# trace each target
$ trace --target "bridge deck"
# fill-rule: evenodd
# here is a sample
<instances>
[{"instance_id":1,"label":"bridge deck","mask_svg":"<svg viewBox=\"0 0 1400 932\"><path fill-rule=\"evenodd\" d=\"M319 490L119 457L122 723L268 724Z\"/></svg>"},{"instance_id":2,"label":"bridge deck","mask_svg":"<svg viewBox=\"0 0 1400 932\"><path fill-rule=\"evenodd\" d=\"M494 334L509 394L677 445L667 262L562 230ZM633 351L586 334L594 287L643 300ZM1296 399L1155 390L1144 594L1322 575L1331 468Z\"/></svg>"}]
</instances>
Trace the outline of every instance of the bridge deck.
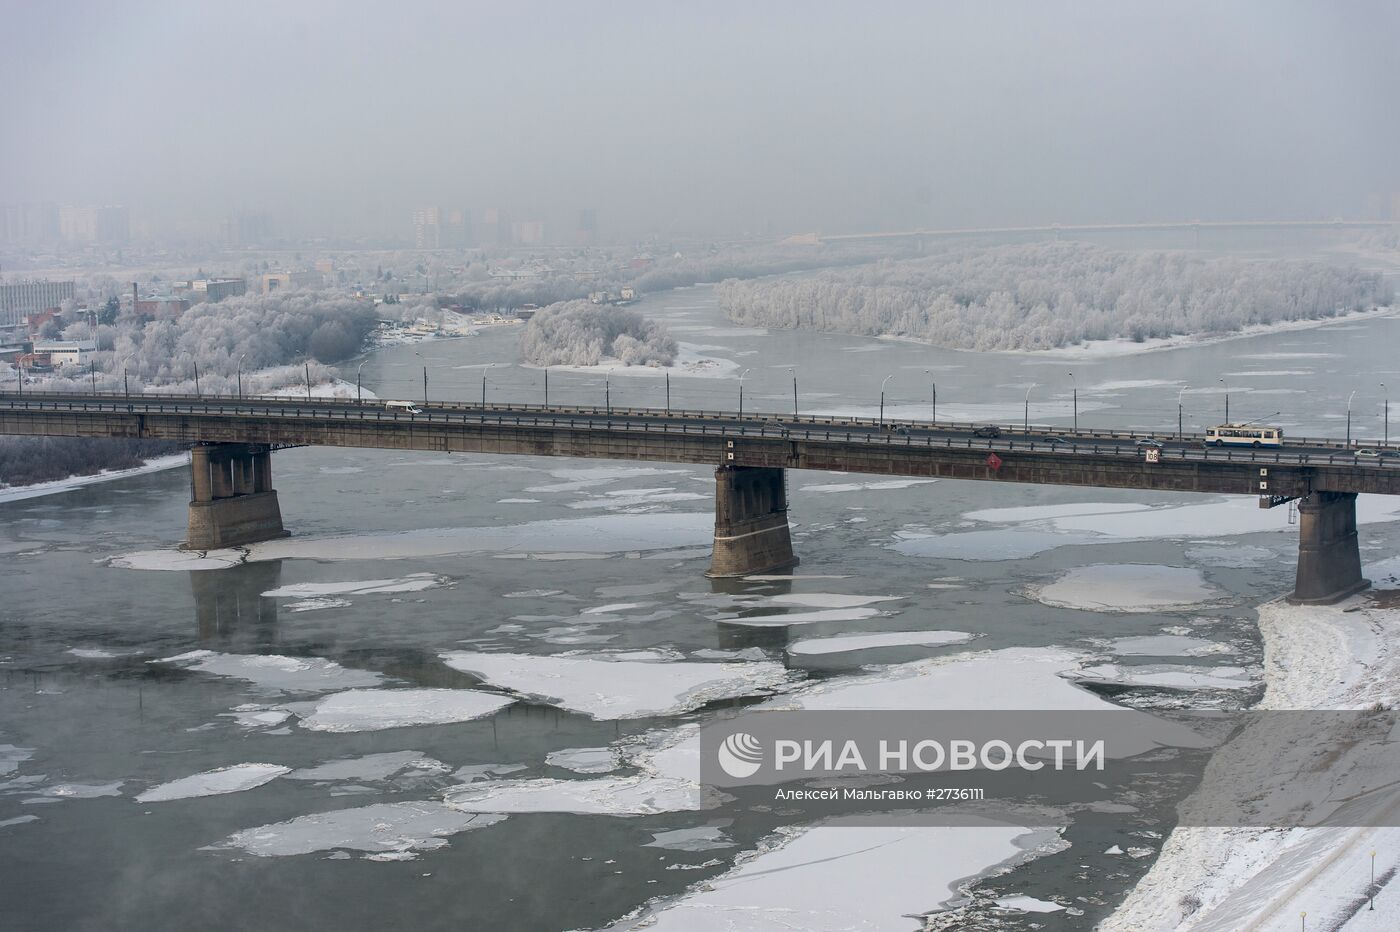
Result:
<instances>
[{"instance_id":1,"label":"bridge deck","mask_svg":"<svg viewBox=\"0 0 1400 932\"><path fill-rule=\"evenodd\" d=\"M550 456L825 470L883 475L1295 497L1318 491L1400 494L1400 456L1359 457L1338 441L1302 439L1281 448L1204 448L1200 437L1164 438L1158 462L1148 462L1140 433L1002 427L1000 437L976 437L974 425L862 419L698 412L433 403L416 415L375 402L283 398L217 399L177 396L66 395L0 392L0 433L45 436L146 438L182 442L230 442Z\"/></svg>"}]
</instances>

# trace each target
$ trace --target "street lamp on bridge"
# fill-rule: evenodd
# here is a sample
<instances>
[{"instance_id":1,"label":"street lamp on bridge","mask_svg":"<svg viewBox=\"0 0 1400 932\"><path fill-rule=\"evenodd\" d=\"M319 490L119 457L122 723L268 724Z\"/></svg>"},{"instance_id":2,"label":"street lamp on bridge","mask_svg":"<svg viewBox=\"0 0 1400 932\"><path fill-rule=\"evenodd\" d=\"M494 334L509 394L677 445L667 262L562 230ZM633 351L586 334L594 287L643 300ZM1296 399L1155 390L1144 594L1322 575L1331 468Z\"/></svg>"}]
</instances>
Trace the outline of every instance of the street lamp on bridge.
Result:
<instances>
[{"instance_id":1,"label":"street lamp on bridge","mask_svg":"<svg viewBox=\"0 0 1400 932\"><path fill-rule=\"evenodd\" d=\"M792 377L793 395L793 413L795 420L798 416L798 391L796 367L792 365L789 370Z\"/></svg>"},{"instance_id":2,"label":"street lamp on bridge","mask_svg":"<svg viewBox=\"0 0 1400 932\"><path fill-rule=\"evenodd\" d=\"M881 384L880 392L879 413L879 426L883 429L883 419L885 400L885 390L888 382L893 376L893 372L885 377Z\"/></svg>"},{"instance_id":3,"label":"street lamp on bridge","mask_svg":"<svg viewBox=\"0 0 1400 932\"><path fill-rule=\"evenodd\" d=\"M605 404L608 415L611 415L610 389L610 379L613 368L611 367L605 372Z\"/></svg>"},{"instance_id":4,"label":"street lamp on bridge","mask_svg":"<svg viewBox=\"0 0 1400 932\"><path fill-rule=\"evenodd\" d=\"M1388 446L1388 411L1389 407L1388 398L1388 390L1385 383L1381 381L1380 386L1383 392L1383 402L1384 438L1383 443Z\"/></svg>"},{"instance_id":5,"label":"street lamp on bridge","mask_svg":"<svg viewBox=\"0 0 1400 932\"><path fill-rule=\"evenodd\" d=\"M738 407L738 415L741 419L743 415L743 386L745 377L751 370L747 368L739 374Z\"/></svg>"},{"instance_id":6,"label":"street lamp on bridge","mask_svg":"<svg viewBox=\"0 0 1400 932\"><path fill-rule=\"evenodd\" d=\"M1025 398L1025 403L1023 419L1023 433L1028 435L1029 405L1030 392L1033 388L1038 387L1033 383L1027 387Z\"/></svg>"},{"instance_id":7,"label":"street lamp on bridge","mask_svg":"<svg viewBox=\"0 0 1400 932\"><path fill-rule=\"evenodd\" d=\"M1224 423L1228 425L1230 423L1229 410L1229 388L1224 377L1218 380L1224 388L1225 398L1224 412L1225 416Z\"/></svg>"},{"instance_id":8,"label":"street lamp on bridge","mask_svg":"<svg viewBox=\"0 0 1400 932\"><path fill-rule=\"evenodd\" d=\"M1349 449L1351 445L1351 424L1352 402L1357 390L1353 390L1350 394L1347 401L1346 428L1346 445Z\"/></svg>"},{"instance_id":9,"label":"street lamp on bridge","mask_svg":"<svg viewBox=\"0 0 1400 932\"><path fill-rule=\"evenodd\" d=\"M1189 386L1184 382L1178 394L1178 423L1177 440L1182 439L1183 433L1183 395Z\"/></svg>"},{"instance_id":10,"label":"street lamp on bridge","mask_svg":"<svg viewBox=\"0 0 1400 932\"><path fill-rule=\"evenodd\" d=\"M236 373L238 396L240 400L243 398L243 391L241 379L241 369L243 361L247 354L246 351L238 356ZM358 370L357 372L357 395L358 393Z\"/></svg>"},{"instance_id":11,"label":"street lamp on bridge","mask_svg":"<svg viewBox=\"0 0 1400 932\"><path fill-rule=\"evenodd\" d=\"M357 367L356 376L356 398L357 404L362 403L362 391L361 372L366 361L361 362ZM241 381L240 383L240 397L241 395Z\"/></svg>"},{"instance_id":12,"label":"street lamp on bridge","mask_svg":"<svg viewBox=\"0 0 1400 932\"><path fill-rule=\"evenodd\" d=\"M1069 372L1068 374L1072 382L1073 412L1073 429L1077 434L1077 382L1073 372Z\"/></svg>"},{"instance_id":13,"label":"street lamp on bridge","mask_svg":"<svg viewBox=\"0 0 1400 932\"><path fill-rule=\"evenodd\" d=\"M931 424L936 425L936 383L932 377L931 370L924 369L926 376L929 377L931 389Z\"/></svg>"}]
</instances>

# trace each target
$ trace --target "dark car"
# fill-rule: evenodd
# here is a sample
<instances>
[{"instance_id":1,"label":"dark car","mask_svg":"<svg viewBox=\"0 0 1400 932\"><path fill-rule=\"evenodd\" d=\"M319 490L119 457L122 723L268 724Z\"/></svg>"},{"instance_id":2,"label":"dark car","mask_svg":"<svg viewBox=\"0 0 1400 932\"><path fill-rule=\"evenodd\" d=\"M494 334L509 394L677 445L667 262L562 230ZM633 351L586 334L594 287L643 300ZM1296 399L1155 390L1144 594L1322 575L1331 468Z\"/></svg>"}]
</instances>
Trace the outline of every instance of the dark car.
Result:
<instances>
[{"instance_id":1,"label":"dark car","mask_svg":"<svg viewBox=\"0 0 1400 932\"><path fill-rule=\"evenodd\" d=\"M1040 442L1051 445L1061 445L1068 444L1070 441L1065 438L1057 436L1045 436L1040 438Z\"/></svg>"},{"instance_id":2,"label":"dark car","mask_svg":"<svg viewBox=\"0 0 1400 932\"><path fill-rule=\"evenodd\" d=\"M973 432L974 437L987 438L996 438L1001 436L1001 431L999 427L992 425L988 425L976 428Z\"/></svg>"},{"instance_id":3,"label":"dark car","mask_svg":"<svg viewBox=\"0 0 1400 932\"><path fill-rule=\"evenodd\" d=\"M1136 446L1141 447L1150 447L1160 449L1164 446L1161 441L1154 438L1143 438L1136 441Z\"/></svg>"}]
</instances>

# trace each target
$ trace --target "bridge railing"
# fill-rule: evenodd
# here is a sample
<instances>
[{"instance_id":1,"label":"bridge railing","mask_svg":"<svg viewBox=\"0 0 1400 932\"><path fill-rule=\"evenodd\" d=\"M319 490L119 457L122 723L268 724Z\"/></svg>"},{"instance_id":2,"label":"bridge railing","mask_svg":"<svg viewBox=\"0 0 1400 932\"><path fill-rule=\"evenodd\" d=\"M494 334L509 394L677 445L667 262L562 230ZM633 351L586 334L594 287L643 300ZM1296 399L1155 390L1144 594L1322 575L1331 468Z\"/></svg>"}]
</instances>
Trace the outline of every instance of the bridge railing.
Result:
<instances>
[{"instance_id":1,"label":"bridge railing","mask_svg":"<svg viewBox=\"0 0 1400 932\"><path fill-rule=\"evenodd\" d=\"M1055 432L1005 428L999 437L975 437L969 432L982 425L939 423L935 429L925 422L813 417L792 419L758 414L740 419L724 412L659 411L652 409L523 406L491 407L458 403L430 405L418 414L374 403L358 404L322 399L290 399L280 396L222 400L200 396L93 394L72 395L0 393L0 409L105 413L197 414L214 417L255 417L348 422L406 422L412 424L491 424L502 427L605 430L628 433L691 434L853 444L1038 453L1142 458L1143 450L1127 442L1147 435L1128 432L1060 432L1058 443L1044 439ZM1274 448L1213 448L1185 445L1162 448L1158 454L1165 460L1346 466L1356 468L1400 469L1400 456L1377 457L1373 463L1361 462L1354 449L1323 453Z\"/></svg>"}]
</instances>

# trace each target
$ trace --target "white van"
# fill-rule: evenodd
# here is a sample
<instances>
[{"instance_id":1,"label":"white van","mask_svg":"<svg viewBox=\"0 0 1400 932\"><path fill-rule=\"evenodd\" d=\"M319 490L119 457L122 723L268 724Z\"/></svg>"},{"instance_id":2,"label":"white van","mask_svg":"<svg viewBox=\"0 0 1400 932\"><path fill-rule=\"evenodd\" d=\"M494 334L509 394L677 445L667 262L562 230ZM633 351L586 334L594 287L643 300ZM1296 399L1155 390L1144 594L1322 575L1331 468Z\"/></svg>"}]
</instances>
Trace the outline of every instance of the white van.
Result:
<instances>
[{"instance_id":1,"label":"white van","mask_svg":"<svg viewBox=\"0 0 1400 932\"><path fill-rule=\"evenodd\" d=\"M411 415L415 415L423 413L421 408L419 408L415 402L390 400L385 402L386 409L393 411L403 411Z\"/></svg>"}]
</instances>

